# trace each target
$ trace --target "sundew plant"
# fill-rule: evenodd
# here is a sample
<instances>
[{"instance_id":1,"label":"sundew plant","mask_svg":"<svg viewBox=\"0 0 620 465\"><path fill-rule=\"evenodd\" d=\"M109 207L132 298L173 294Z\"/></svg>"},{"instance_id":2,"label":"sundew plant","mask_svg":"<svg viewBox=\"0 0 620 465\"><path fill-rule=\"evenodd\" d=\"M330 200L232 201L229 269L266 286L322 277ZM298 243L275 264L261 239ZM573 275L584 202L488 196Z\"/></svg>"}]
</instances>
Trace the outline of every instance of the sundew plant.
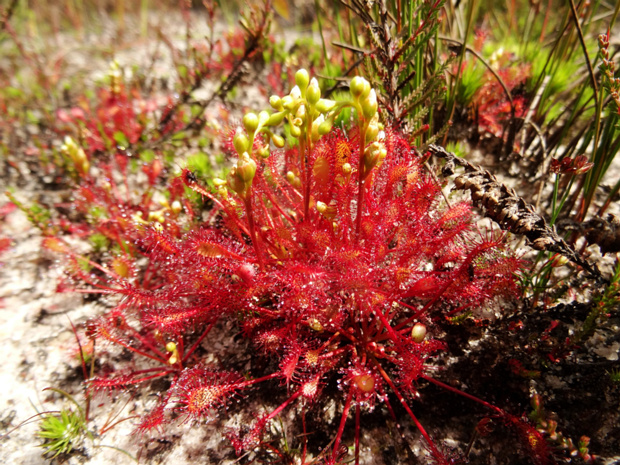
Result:
<instances>
[{"instance_id":1,"label":"sundew plant","mask_svg":"<svg viewBox=\"0 0 620 465\"><path fill-rule=\"evenodd\" d=\"M87 325L89 338L132 352L133 361L90 379L89 390L114 390L165 378L157 405L143 416L137 428L139 432L163 429L167 423L199 423L224 412L234 398L253 409L249 387L260 385L284 386L278 406L255 412L255 424L227 432L238 455L262 446L270 423L286 409L297 411L300 421L331 399L338 399L336 427L329 444L312 445L312 435L304 435L301 463L310 463L319 445L321 463L360 462L364 412L381 405L392 418L402 410L422 436L428 456L437 464L455 463L467 454L445 451L417 419L413 405L421 379L487 406L490 415L519 432L531 458L542 464L550 458L543 438L531 425L497 407L436 380L433 359L448 349L432 332L442 321L515 296L519 291L516 277L522 262L506 247L502 236L476 228L468 202L446 201L435 178L424 169L424 156L394 129L382 126L375 92L363 77L352 78L349 98L338 102L322 98L319 84L302 69L295 74L296 85L288 95L270 97L271 110L246 114L227 144L237 159L226 179L200 179L186 167L172 185L176 203L158 217L134 216L134 241L93 272L84 271L82 258L69 250L59 239L48 239L48 246L64 252L73 262L75 288L121 296L115 308ZM217 338L220 322L232 323L243 338L250 341L252 369L241 373L225 365L206 362L214 359L202 345L206 338ZM196 191L211 208L201 221L182 220L191 207L182 197ZM347 128L336 128L333 123L345 108L351 109L352 119ZM355 428L350 452L344 444L346 426Z\"/></svg>"}]
</instances>

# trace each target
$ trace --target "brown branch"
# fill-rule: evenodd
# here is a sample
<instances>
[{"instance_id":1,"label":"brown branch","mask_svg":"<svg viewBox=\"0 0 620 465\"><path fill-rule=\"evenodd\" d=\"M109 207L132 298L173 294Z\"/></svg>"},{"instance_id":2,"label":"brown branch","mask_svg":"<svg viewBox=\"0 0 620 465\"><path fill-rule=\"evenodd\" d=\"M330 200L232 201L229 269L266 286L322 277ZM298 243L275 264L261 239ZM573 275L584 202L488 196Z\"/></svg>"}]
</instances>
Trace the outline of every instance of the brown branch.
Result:
<instances>
[{"instance_id":1,"label":"brown branch","mask_svg":"<svg viewBox=\"0 0 620 465\"><path fill-rule=\"evenodd\" d=\"M446 160L442 172L443 176L450 176L454 174L454 169L456 165L464 168L465 172L454 179L455 189L469 190L473 201L476 205L482 208L485 216L493 220L504 230L526 237L533 248L537 250L559 253L574 263L582 267L593 279L604 280L596 265L590 263L584 259L565 241L557 233L554 227L548 225L545 219L536 212L535 208L521 197L512 189L499 182L490 172L450 153L440 146L430 145L427 150L433 155Z\"/></svg>"},{"instance_id":2,"label":"brown branch","mask_svg":"<svg viewBox=\"0 0 620 465\"><path fill-rule=\"evenodd\" d=\"M248 61L260 48L261 41L268 33L270 25L270 1L266 0L262 15L258 24L256 30L250 30L242 24L247 32L246 42L243 56L236 61L231 71L221 83L216 91L207 99L197 103L198 112L192 119L179 130L161 134L161 137L150 144L145 145L145 148L152 148L169 139L175 135L196 127L200 126L205 110L217 99L224 100L226 95L239 81L246 71ZM202 85L203 81L202 75L195 80L190 89L183 93L181 99L175 105L160 121L158 126L160 131L171 121L173 117L179 110L182 105L189 103L191 94Z\"/></svg>"},{"instance_id":3,"label":"brown branch","mask_svg":"<svg viewBox=\"0 0 620 465\"><path fill-rule=\"evenodd\" d=\"M18 2L18 0L12 0L12 2L6 9L1 16L0 23L0 31L4 30L7 23L8 23L12 16L14 12Z\"/></svg>"}]
</instances>

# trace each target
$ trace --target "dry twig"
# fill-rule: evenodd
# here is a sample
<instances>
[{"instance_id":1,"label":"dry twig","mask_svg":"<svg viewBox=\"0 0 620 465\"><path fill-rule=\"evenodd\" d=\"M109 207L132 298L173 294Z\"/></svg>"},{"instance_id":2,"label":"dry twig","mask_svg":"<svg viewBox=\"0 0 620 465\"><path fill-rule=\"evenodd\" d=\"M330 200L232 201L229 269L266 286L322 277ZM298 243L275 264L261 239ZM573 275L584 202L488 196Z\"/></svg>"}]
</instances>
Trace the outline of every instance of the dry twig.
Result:
<instances>
[{"instance_id":1,"label":"dry twig","mask_svg":"<svg viewBox=\"0 0 620 465\"><path fill-rule=\"evenodd\" d=\"M596 265L590 263L584 259L564 240L557 233L554 227L548 225L545 219L537 213L534 207L523 199L512 189L499 182L490 172L463 159L456 156L438 145L430 145L427 150L434 156L444 159L445 164L442 170L443 176L450 176L454 174L454 169L456 165L464 168L465 172L454 179L455 189L469 190L473 201L483 209L485 216L495 221L502 229L526 237L534 249L552 252L560 254L581 267L594 279L603 280L602 276Z\"/></svg>"}]
</instances>

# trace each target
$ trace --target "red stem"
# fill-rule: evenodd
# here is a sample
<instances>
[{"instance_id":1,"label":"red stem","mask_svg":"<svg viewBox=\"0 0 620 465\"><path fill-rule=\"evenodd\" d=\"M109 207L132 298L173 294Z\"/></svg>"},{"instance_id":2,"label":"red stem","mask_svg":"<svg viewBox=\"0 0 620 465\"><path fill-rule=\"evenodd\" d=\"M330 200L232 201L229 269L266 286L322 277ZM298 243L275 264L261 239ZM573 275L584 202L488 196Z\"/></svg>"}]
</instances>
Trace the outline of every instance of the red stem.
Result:
<instances>
[{"instance_id":1,"label":"red stem","mask_svg":"<svg viewBox=\"0 0 620 465\"><path fill-rule=\"evenodd\" d=\"M57 291L60 292L70 292L74 293L95 294L118 294L120 290L110 289L112 288L92 289L84 289L66 288L68 289L61 291ZM90 283L88 284L95 285L91 283Z\"/></svg>"},{"instance_id":2,"label":"red stem","mask_svg":"<svg viewBox=\"0 0 620 465\"><path fill-rule=\"evenodd\" d=\"M131 346L125 343L119 339L112 337L106 337L106 339L127 349L135 353L151 359L163 364L167 364L167 359L160 359L160 358L142 351Z\"/></svg>"},{"instance_id":3,"label":"red stem","mask_svg":"<svg viewBox=\"0 0 620 465\"><path fill-rule=\"evenodd\" d=\"M397 348L401 348L402 347L400 335L390 326L389 322L383 314L380 309L377 310L373 313L378 316L389 335L391 339Z\"/></svg>"},{"instance_id":4,"label":"red stem","mask_svg":"<svg viewBox=\"0 0 620 465\"><path fill-rule=\"evenodd\" d=\"M436 458L444 458L440 451L439 451L430 437L412 411L401 394L385 371L383 369L379 363L373 360L374 365L379 371L386 382L395 394L411 418L423 437L427 442L432 454Z\"/></svg>"},{"instance_id":5,"label":"red stem","mask_svg":"<svg viewBox=\"0 0 620 465\"><path fill-rule=\"evenodd\" d=\"M359 465L359 453L360 449L359 447L360 439L359 441L360 427L360 406L356 404L355 411L355 465Z\"/></svg>"},{"instance_id":6,"label":"red stem","mask_svg":"<svg viewBox=\"0 0 620 465\"><path fill-rule=\"evenodd\" d=\"M206 337L217 321L218 320L214 320L206 329L201 335L198 339L190 348L182 359L182 363L185 363L189 356L193 353L203 340Z\"/></svg>"},{"instance_id":7,"label":"red stem","mask_svg":"<svg viewBox=\"0 0 620 465\"><path fill-rule=\"evenodd\" d=\"M99 431L99 434L102 435L113 428L117 425L123 422L134 419L134 418L138 418L141 416L139 415L131 415L133 416L126 417L119 420L107 426L104 425Z\"/></svg>"},{"instance_id":8,"label":"red stem","mask_svg":"<svg viewBox=\"0 0 620 465\"><path fill-rule=\"evenodd\" d=\"M399 330L405 326L432 307L450 287L454 282L456 278L454 278L449 280L431 300L420 310L415 314L397 325L394 329ZM457 277L468 269L470 265L477 256L483 252L497 245L495 241L491 242L486 242L475 247L467 256L460 267L453 274L453 276Z\"/></svg>"},{"instance_id":9,"label":"red stem","mask_svg":"<svg viewBox=\"0 0 620 465\"><path fill-rule=\"evenodd\" d=\"M263 268L264 266L258 241L255 229L255 225L253 216L252 201L251 190L244 199L244 203L246 208L246 213L248 221L249 230L252 242L254 246L255 251L260 268Z\"/></svg>"},{"instance_id":10,"label":"red stem","mask_svg":"<svg viewBox=\"0 0 620 465\"><path fill-rule=\"evenodd\" d=\"M462 396L475 402L479 403L492 410L498 413L502 416L507 416L507 413L501 409L483 400L462 391L439 381L435 379L424 374L421 374L420 377L449 391Z\"/></svg>"},{"instance_id":11,"label":"red stem","mask_svg":"<svg viewBox=\"0 0 620 465\"><path fill-rule=\"evenodd\" d=\"M305 410L303 410L302 413L302 421L303 433L302 437L303 441L303 447L301 461L302 465L306 465L305 464L307 453L307 433L305 417Z\"/></svg>"},{"instance_id":12,"label":"red stem","mask_svg":"<svg viewBox=\"0 0 620 465\"><path fill-rule=\"evenodd\" d=\"M265 418L262 420L266 423L265 424L276 416L292 402L296 399L302 394L302 390L300 389L295 393L288 399L277 408L273 411Z\"/></svg>"},{"instance_id":13,"label":"red stem","mask_svg":"<svg viewBox=\"0 0 620 465\"><path fill-rule=\"evenodd\" d=\"M161 377L173 372L175 370L168 370L138 379L131 380L132 384L142 383L143 382L156 378Z\"/></svg>"},{"instance_id":14,"label":"red stem","mask_svg":"<svg viewBox=\"0 0 620 465\"><path fill-rule=\"evenodd\" d=\"M351 404L352 399L353 389L351 388L348 393L346 401L342 415L339 427L336 438L335 438L332 456L335 460L336 455L337 457L338 450L346 421Z\"/></svg>"},{"instance_id":15,"label":"red stem","mask_svg":"<svg viewBox=\"0 0 620 465\"><path fill-rule=\"evenodd\" d=\"M123 322L125 325L141 343L158 355L167 363L168 357L167 355L163 353L149 342L149 341L142 337L140 333L131 326L125 322Z\"/></svg>"},{"instance_id":16,"label":"red stem","mask_svg":"<svg viewBox=\"0 0 620 465\"><path fill-rule=\"evenodd\" d=\"M264 377L252 379L239 384L239 388L244 388L249 386L255 384L275 378L277 378L281 374L278 372L268 375L264 376Z\"/></svg>"}]
</instances>

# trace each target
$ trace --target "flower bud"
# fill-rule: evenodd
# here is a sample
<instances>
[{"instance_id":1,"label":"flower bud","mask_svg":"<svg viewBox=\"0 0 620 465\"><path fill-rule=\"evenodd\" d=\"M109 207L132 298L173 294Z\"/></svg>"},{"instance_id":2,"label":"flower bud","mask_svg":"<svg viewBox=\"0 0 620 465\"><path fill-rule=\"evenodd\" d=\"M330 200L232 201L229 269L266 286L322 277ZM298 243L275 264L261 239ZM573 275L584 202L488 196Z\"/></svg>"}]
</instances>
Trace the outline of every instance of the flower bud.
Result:
<instances>
[{"instance_id":1,"label":"flower bud","mask_svg":"<svg viewBox=\"0 0 620 465\"><path fill-rule=\"evenodd\" d=\"M276 126L282 123L287 113L288 112L283 111L279 112L278 112L271 115L266 123L266 126Z\"/></svg>"},{"instance_id":2,"label":"flower bud","mask_svg":"<svg viewBox=\"0 0 620 465\"><path fill-rule=\"evenodd\" d=\"M317 201L316 206L317 211L322 215L325 219L332 220L336 217L337 211L337 205L328 205L321 201Z\"/></svg>"},{"instance_id":3,"label":"flower bud","mask_svg":"<svg viewBox=\"0 0 620 465\"><path fill-rule=\"evenodd\" d=\"M178 200L174 200L171 205L171 209L174 214L179 214L182 210L182 204Z\"/></svg>"},{"instance_id":4,"label":"flower bud","mask_svg":"<svg viewBox=\"0 0 620 465\"><path fill-rule=\"evenodd\" d=\"M295 81L298 87L302 94L305 93L306 88L307 88L310 81L310 79L308 71L302 68L297 71L295 75Z\"/></svg>"},{"instance_id":5,"label":"flower bud","mask_svg":"<svg viewBox=\"0 0 620 465\"><path fill-rule=\"evenodd\" d=\"M240 155L247 151L249 147L249 141L246 135L243 133L241 128L239 127L236 132L233 138L233 144L236 151Z\"/></svg>"},{"instance_id":6,"label":"flower bud","mask_svg":"<svg viewBox=\"0 0 620 465\"><path fill-rule=\"evenodd\" d=\"M319 102L321 94L320 88L316 79L317 78L312 78L309 86L306 92L306 99L310 105L315 105Z\"/></svg>"},{"instance_id":7,"label":"flower bud","mask_svg":"<svg viewBox=\"0 0 620 465\"><path fill-rule=\"evenodd\" d=\"M255 174L257 166L255 161L251 158L247 152L244 152L240 158L237 163L237 175L247 184L251 183Z\"/></svg>"},{"instance_id":8,"label":"flower bud","mask_svg":"<svg viewBox=\"0 0 620 465\"><path fill-rule=\"evenodd\" d=\"M286 174L286 178L287 180L293 187L298 188L301 186L301 181L292 171L288 171Z\"/></svg>"},{"instance_id":9,"label":"flower bud","mask_svg":"<svg viewBox=\"0 0 620 465\"><path fill-rule=\"evenodd\" d=\"M318 141L322 134L320 134L319 129L320 125L324 123L325 120L324 115L320 114L318 118L317 118L313 121L311 130L312 140L314 142Z\"/></svg>"},{"instance_id":10,"label":"flower bud","mask_svg":"<svg viewBox=\"0 0 620 465\"><path fill-rule=\"evenodd\" d=\"M331 131L333 124L334 123L333 118L330 117L323 121L318 127L318 134L322 136L327 134Z\"/></svg>"},{"instance_id":11,"label":"flower bud","mask_svg":"<svg viewBox=\"0 0 620 465\"><path fill-rule=\"evenodd\" d=\"M290 132L293 137L298 138L301 134L301 130L298 125L292 124L290 126Z\"/></svg>"},{"instance_id":12,"label":"flower bud","mask_svg":"<svg viewBox=\"0 0 620 465\"><path fill-rule=\"evenodd\" d=\"M371 89L368 96L361 102L362 112L365 118L369 120L377 113L378 105L375 89Z\"/></svg>"},{"instance_id":13,"label":"flower bud","mask_svg":"<svg viewBox=\"0 0 620 465\"><path fill-rule=\"evenodd\" d=\"M336 105L336 101L327 99L319 99L319 100L316 104L316 108L319 112L324 113L325 113L333 109Z\"/></svg>"},{"instance_id":14,"label":"flower bud","mask_svg":"<svg viewBox=\"0 0 620 465\"><path fill-rule=\"evenodd\" d=\"M259 126L263 126L267 123L270 118L270 114L266 111L262 110L264 111L259 112L258 116Z\"/></svg>"},{"instance_id":15,"label":"flower bud","mask_svg":"<svg viewBox=\"0 0 620 465\"><path fill-rule=\"evenodd\" d=\"M357 99L361 96L364 91L365 87L366 80L362 77L360 76L356 76L351 80L350 87L350 91L353 97Z\"/></svg>"},{"instance_id":16,"label":"flower bud","mask_svg":"<svg viewBox=\"0 0 620 465\"><path fill-rule=\"evenodd\" d=\"M551 262L551 267L555 268L564 266L565 265L570 261L565 257L564 256L559 254L555 254Z\"/></svg>"},{"instance_id":17,"label":"flower bud","mask_svg":"<svg viewBox=\"0 0 620 465\"><path fill-rule=\"evenodd\" d=\"M374 142L368 146L364 152L364 156L363 160L366 174L367 174L384 159L387 154L387 150L385 148L382 143Z\"/></svg>"},{"instance_id":18,"label":"flower bud","mask_svg":"<svg viewBox=\"0 0 620 465\"><path fill-rule=\"evenodd\" d=\"M70 137L66 135L64 143L61 147L61 151L70 158L73 163L75 168L78 173L84 176L88 173L90 167L88 159L83 149Z\"/></svg>"},{"instance_id":19,"label":"flower bud","mask_svg":"<svg viewBox=\"0 0 620 465\"><path fill-rule=\"evenodd\" d=\"M229 187L235 192L241 196L245 190L246 183L240 178L237 172L237 167L233 166L230 171L227 177L227 182Z\"/></svg>"},{"instance_id":20,"label":"flower bud","mask_svg":"<svg viewBox=\"0 0 620 465\"><path fill-rule=\"evenodd\" d=\"M300 99L302 96L299 86L294 86L291 90L289 94L290 98L291 98L295 101ZM285 107L286 109L286 104Z\"/></svg>"},{"instance_id":21,"label":"flower bud","mask_svg":"<svg viewBox=\"0 0 620 465\"><path fill-rule=\"evenodd\" d=\"M299 106L296 113L295 114L295 119L300 119L300 120L304 118L306 114L306 110L305 105L304 106L303 104ZM298 124L296 125L301 125L302 123Z\"/></svg>"},{"instance_id":22,"label":"flower bud","mask_svg":"<svg viewBox=\"0 0 620 465\"><path fill-rule=\"evenodd\" d=\"M368 143L374 140L377 136L379 132L379 128L378 125L376 125L372 124L368 126L365 136L365 142Z\"/></svg>"},{"instance_id":23,"label":"flower bud","mask_svg":"<svg viewBox=\"0 0 620 465\"><path fill-rule=\"evenodd\" d=\"M258 153L258 155L262 158L268 158L270 153L269 146L270 145L265 145Z\"/></svg>"},{"instance_id":24,"label":"flower bud","mask_svg":"<svg viewBox=\"0 0 620 465\"><path fill-rule=\"evenodd\" d=\"M284 137L278 136L280 135L273 134L271 137L273 143L276 147L281 148L283 147L285 142L283 138Z\"/></svg>"},{"instance_id":25,"label":"flower bud","mask_svg":"<svg viewBox=\"0 0 620 465\"><path fill-rule=\"evenodd\" d=\"M149 212L148 219L148 221L155 221L163 224L166 221L163 210L159 210L157 211Z\"/></svg>"},{"instance_id":26,"label":"flower bud","mask_svg":"<svg viewBox=\"0 0 620 465\"><path fill-rule=\"evenodd\" d=\"M310 328L317 332L322 332L324 328L323 327L323 326L319 320L315 318L313 318L309 320L308 325Z\"/></svg>"},{"instance_id":27,"label":"flower bud","mask_svg":"<svg viewBox=\"0 0 620 465\"><path fill-rule=\"evenodd\" d=\"M119 94L121 90L122 80L122 73L118 62L115 60L110 63L109 79L110 81L110 89L113 94Z\"/></svg>"},{"instance_id":28,"label":"flower bud","mask_svg":"<svg viewBox=\"0 0 620 465\"><path fill-rule=\"evenodd\" d=\"M257 130L259 122L259 120L256 114L252 113L247 113L243 118L243 123L246 130L248 134L252 134L253 133Z\"/></svg>"},{"instance_id":29,"label":"flower bud","mask_svg":"<svg viewBox=\"0 0 620 465\"><path fill-rule=\"evenodd\" d=\"M270 105L276 110L280 111L283 109L282 100L279 96L275 95L272 95L269 100Z\"/></svg>"},{"instance_id":30,"label":"flower bud","mask_svg":"<svg viewBox=\"0 0 620 465\"><path fill-rule=\"evenodd\" d=\"M416 323L412 329L411 336L413 340L417 343L421 343L425 338L427 330L425 325L421 323Z\"/></svg>"},{"instance_id":31,"label":"flower bud","mask_svg":"<svg viewBox=\"0 0 620 465\"><path fill-rule=\"evenodd\" d=\"M177 347L177 345L173 342L171 341L167 343L165 347L167 352L168 352L172 353L168 360L168 364L172 365L176 364L179 360L179 353Z\"/></svg>"},{"instance_id":32,"label":"flower bud","mask_svg":"<svg viewBox=\"0 0 620 465\"><path fill-rule=\"evenodd\" d=\"M284 109L288 110L292 110L295 105L295 101L292 96L286 96L281 99L282 107Z\"/></svg>"}]
</instances>

